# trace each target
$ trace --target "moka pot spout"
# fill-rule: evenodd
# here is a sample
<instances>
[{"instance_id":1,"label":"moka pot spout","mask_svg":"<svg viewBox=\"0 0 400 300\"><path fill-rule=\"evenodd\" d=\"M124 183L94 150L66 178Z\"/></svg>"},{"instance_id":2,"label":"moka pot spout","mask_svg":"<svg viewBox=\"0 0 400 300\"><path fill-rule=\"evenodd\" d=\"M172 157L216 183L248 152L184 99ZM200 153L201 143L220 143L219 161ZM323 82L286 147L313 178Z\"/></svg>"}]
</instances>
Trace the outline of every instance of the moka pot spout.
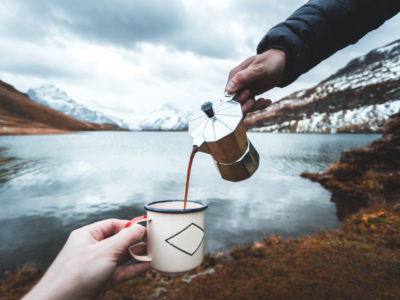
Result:
<instances>
[{"instance_id":1,"label":"moka pot spout","mask_svg":"<svg viewBox=\"0 0 400 300\"><path fill-rule=\"evenodd\" d=\"M200 136L196 136L198 137L193 138L193 147L196 147L198 152L199 151L205 153L210 154L209 149L206 142L205 141L204 137Z\"/></svg>"}]
</instances>

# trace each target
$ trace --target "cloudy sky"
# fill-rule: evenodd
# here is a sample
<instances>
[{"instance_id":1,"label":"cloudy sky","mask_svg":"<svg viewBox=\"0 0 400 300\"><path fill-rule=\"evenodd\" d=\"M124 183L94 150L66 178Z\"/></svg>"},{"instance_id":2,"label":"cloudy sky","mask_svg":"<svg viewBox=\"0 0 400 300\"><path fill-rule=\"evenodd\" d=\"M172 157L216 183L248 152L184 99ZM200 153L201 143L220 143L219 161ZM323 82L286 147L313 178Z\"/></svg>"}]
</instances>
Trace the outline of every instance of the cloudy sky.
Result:
<instances>
[{"instance_id":1,"label":"cloudy sky","mask_svg":"<svg viewBox=\"0 0 400 300\"><path fill-rule=\"evenodd\" d=\"M181 109L195 108L203 102L222 95L229 71L247 57L254 55L257 44L270 27L283 20L306 1L294 0L167 0L130 0L95 0L0 0L0 78L23 91L50 83L66 91L71 97L80 102L109 108L118 111L131 111L154 110L168 103ZM400 15L397 15L378 29L368 34L355 45L340 51L300 78L293 84L283 89L277 88L267 93L267 97L276 100L296 90L313 86L345 64L351 59L399 38Z\"/></svg>"}]
</instances>

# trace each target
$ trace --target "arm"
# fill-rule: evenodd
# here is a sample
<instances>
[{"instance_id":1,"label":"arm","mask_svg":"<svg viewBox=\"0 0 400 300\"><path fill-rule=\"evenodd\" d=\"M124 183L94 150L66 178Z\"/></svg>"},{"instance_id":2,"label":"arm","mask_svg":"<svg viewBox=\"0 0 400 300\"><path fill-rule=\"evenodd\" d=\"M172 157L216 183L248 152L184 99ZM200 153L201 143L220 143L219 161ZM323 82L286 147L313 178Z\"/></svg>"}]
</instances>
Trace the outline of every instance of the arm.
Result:
<instances>
[{"instance_id":1,"label":"arm","mask_svg":"<svg viewBox=\"0 0 400 300\"><path fill-rule=\"evenodd\" d=\"M400 9L400 0L311 0L297 10L285 21L276 25L266 34L257 47L257 53L260 54L272 48L282 50L286 55L286 64L283 79L278 86L282 87L286 86L294 81L302 74L308 71L320 62L341 49L356 42L368 32L379 27L388 19L397 14Z\"/></svg>"}]
</instances>

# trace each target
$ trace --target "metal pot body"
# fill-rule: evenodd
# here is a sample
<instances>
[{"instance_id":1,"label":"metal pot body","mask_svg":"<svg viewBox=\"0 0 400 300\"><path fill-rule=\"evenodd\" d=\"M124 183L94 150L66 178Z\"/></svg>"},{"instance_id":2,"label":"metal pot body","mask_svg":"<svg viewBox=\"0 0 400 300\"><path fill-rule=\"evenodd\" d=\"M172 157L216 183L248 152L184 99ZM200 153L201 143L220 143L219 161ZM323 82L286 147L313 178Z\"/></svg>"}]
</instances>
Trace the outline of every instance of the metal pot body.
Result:
<instances>
[{"instance_id":1,"label":"metal pot body","mask_svg":"<svg viewBox=\"0 0 400 300\"><path fill-rule=\"evenodd\" d=\"M193 139L193 145L199 147L199 151L208 153L212 156L223 179L235 182L249 178L255 172L258 167L259 161L259 156L252 144L248 141L244 124L242 111L240 103L236 102L234 95L228 95L229 97L224 100L203 103L200 111L195 112L192 116L189 122L189 132Z\"/></svg>"},{"instance_id":2,"label":"metal pot body","mask_svg":"<svg viewBox=\"0 0 400 300\"><path fill-rule=\"evenodd\" d=\"M231 163L236 161L243 156L247 149L248 144L247 139L246 132L243 120L241 120L237 127L234 130L234 131L217 141L211 142L206 142L207 151L217 162L226 164Z\"/></svg>"},{"instance_id":3,"label":"metal pot body","mask_svg":"<svg viewBox=\"0 0 400 300\"><path fill-rule=\"evenodd\" d=\"M259 165L259 154L249 140L248 146L244 154L239 159L232 163L223 163L216 161L216 165L223 179L234 182L241 181L247 179L253 175L257 169Z\"/></svg>"}]
</instances>

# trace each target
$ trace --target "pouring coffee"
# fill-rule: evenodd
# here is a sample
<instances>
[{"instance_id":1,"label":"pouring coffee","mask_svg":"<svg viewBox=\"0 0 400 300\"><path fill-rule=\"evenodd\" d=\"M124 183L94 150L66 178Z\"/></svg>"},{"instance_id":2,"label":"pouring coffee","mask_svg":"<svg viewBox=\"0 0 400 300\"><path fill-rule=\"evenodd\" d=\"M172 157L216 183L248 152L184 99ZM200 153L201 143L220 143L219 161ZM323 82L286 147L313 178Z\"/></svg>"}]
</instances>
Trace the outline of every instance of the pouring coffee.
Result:
<instances>
[{"instance_id":1,"label":"pouring coffee","mask_svg":"<svg viewBox=\"0 0 400 300\"><path fill-rule=\"evenodd\" d=\"M247 137L240 103L235 100L236 94L226 94L223 99L211 102L207 102L202 105L200 110L194 113L189 121L189 133L193 138L193 147L199 151L210 154L213 158L218 169L223 179L235 182L244 180L252 176L257 169L259 164L259 155L258 153Z\"/></svg>"}]
</instances>

